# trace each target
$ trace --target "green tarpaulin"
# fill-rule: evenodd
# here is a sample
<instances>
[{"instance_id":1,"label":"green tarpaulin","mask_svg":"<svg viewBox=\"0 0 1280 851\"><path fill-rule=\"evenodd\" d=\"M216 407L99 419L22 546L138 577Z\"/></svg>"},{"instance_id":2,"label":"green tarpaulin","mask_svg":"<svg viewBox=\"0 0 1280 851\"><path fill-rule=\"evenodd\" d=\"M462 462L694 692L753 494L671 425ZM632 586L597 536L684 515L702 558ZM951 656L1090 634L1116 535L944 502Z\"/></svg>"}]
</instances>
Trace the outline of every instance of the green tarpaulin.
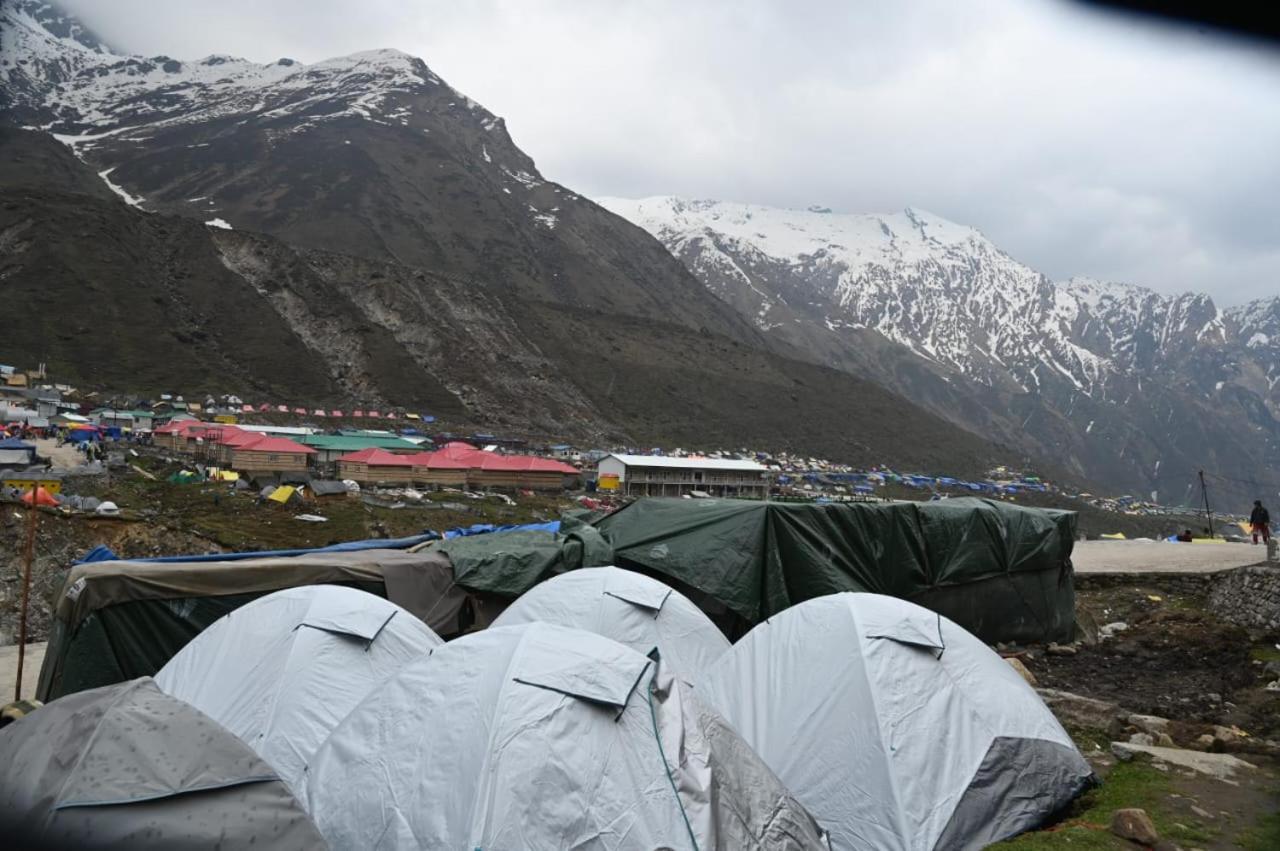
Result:
<instances>
[{"instance_id":1,"label":"green tarpaulin","mask_svg":"<svg viewBox=\"0 0 1280 851\"><path fill-rule=\"evenodd\" d=\"M613 552L597 530L590 526L565 521L562 534L538 530L512 531L461 537L431 543L427 548L449 555L457 584L469 590L516 597L543 580L572 569L609 564Z\"/></svg>"},{"instance_id":2,"label":"green tarpaulin","mask_svg":"<svg viewBox=\"0 0 1280 851\"><path fill-rule=\"evenodd\" d=\"M752 625L804 600L842 590L880 593L911 600L946 615L987 641L1030 640L1071 640L1074 623L1074 595L1070 559L1077 520L1073 512L1026 508L974 497L929 502L800 504L726 500L644 499L598 521L596 526L613 549L613 563L661 575L706 595Z\"/></svg>"}]
</instances>

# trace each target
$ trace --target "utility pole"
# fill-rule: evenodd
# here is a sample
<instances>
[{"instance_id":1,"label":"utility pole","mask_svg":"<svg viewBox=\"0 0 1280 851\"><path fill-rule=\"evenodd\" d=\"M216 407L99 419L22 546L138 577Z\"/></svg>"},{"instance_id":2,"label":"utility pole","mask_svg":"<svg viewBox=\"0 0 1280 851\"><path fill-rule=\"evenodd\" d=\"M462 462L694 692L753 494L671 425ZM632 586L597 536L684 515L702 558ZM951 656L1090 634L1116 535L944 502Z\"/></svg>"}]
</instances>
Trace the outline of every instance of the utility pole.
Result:
<instances>
[{"instance_id":1,"label":"utility pole","mask_svg":"<svg viewBox=\"0 0 1280 851\"><path fill-rule=\"evenodd\" d=\"M1209 500L1207 493L1207 487L1203 470L1199 470L1199 480L1201 485L1203 498L1205 504L1206 514L1209 526L1210 538L1214 538L1214 533L1212 515Z\"/></svg>"},{"instance_id":2,"label":"utility pole","mask_svg":"<svg viewBox=\"0 0 1280 851\"><path fill-rule=\"evenodd\" d=\"M38 515L37 498L40 486L38 480L31 491L31 503L28 508L28 517L27 532L24 549L24 564L17 664L15 687L15 701L22 700L22 686L30 591Z\"/></svg>"}]
</instances>

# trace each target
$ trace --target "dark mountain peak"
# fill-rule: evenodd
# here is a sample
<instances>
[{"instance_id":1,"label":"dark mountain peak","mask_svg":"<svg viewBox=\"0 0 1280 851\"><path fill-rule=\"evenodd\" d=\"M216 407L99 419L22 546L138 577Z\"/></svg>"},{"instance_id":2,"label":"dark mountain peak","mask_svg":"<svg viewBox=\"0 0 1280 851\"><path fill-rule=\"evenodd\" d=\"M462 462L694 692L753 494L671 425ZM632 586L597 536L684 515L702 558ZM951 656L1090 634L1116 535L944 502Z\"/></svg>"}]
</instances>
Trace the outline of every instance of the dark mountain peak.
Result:
<instances>
[{"instance_id":1,"label":"dark mountain peak","mask_svg":"<svg viewBox=\"0 0 1280 851\"><path fill-rule=\"evenodd\" d=\"M73 43L92 52L106 54L116 52L98 36L75 17L61 10L56 4L39 0L0 0L0 20L7 26L19 26L32 30L39 29L53 39Z\"/></svg>"}]
</instances>

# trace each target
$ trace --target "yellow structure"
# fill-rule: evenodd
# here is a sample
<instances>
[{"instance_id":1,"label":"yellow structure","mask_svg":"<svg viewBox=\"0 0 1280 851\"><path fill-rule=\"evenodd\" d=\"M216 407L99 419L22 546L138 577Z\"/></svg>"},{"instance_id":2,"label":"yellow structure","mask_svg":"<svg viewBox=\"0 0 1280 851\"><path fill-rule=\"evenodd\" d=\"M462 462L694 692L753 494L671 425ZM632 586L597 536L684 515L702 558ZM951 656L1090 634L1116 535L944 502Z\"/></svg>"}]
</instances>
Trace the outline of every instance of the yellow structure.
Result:
<instances>
[{"instance_id":1,"label":"yellow structure","mask_svg":"<svg viewBox=\"0 0 1280 851\"><path fill-rule=\"evenodd\" d=\"M23 491L29 491L36 487L41 487L51 494L59 494L61 490L61 480L57 478L33 478L14 473L7 475L0 479L0 484L7 488L13 488Z\"/></svg>"}]
</instances>

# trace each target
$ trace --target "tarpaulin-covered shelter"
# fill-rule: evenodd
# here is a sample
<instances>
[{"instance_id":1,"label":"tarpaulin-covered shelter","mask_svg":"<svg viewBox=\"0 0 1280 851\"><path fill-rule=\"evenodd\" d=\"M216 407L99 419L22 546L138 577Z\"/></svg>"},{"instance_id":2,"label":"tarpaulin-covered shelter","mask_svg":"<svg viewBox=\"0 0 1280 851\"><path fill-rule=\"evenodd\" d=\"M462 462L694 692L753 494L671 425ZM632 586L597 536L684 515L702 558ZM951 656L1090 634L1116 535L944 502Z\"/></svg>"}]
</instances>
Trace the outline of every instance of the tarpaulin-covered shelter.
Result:
<instances>
[{"instance_id":1,"label":"tarpaulin-covered shelter","mask_svg":"<svg viewBox=\"0 0 1280 851\"><path fill-rule=\"evenodd\" d=\"M1074 626L1074 588L1070 557L1077 526L1074 512L1020 507L996 501L967 497L924 503L785 503L726 500L644 499L599 520L595 525L614 552L612 564L659 575L705 606L708 598L750 626L807 599L844 590L880 593L912 601L943 614L988 642L1016 640L1071 640Z\"/></svg>"},{"instance_id":2,"label":"tarpaulin-covered shelter","mask_svg":"<svg viewBox=\"0 0 1280 851\"><path fill-rule=\"evenodd\" d=\"M15 438L0 439L0 467L24 468L35 463L36 449L34 445Z\"/></svg>"},{"instance_id":3,"label":"tarpaulin-covered shelter","mask_svg":"<svg viewBox=\"0 0 1280 851\"><path fill-rule=\"evenodd\" d=\"M494 627L541 622L582 629L605 636L641 653L657 648L663 660L677 673L689 677L695 684L703 673L730 648L729 642L711 620L688 599L660 581L634 572L607 566L584 568L554 577L525 592L493 622Z\"/></svg>"},{"instance_id":4,"label":"tarpaulin-covered shelter","mask_svg":"<svg viewBox=\"0 0 1280 851\"><path fill-rule=\"evenodd\" d=\"M0 829L10 848L119 848L175 851L217 848L232 851L266 848L301 851L327 847L293 794L269 765L241 740L189 704L161 692L152 680L143 678L64 697L17 720L0 734Z\"/></svg>"},{"instance_id":5,"label":"tarpaulin-covered shelter","mask_svg":"<svg viewBox=\"0 0 1280 851\"><path fill-rule=\"evenodd\" d=\"M469 594L455 585L449 561L438 553L374 548L351 551L332 549L255 554L218 554L149 561L100 560L73 565L55 606L48 645L36 693L43 702L82 690L156 673L197 634L224 615L261 596L286 588L327 583L351 586L387 598L412 612L443 636L461 628ZM401 547L421 542L421 537L402 542ZM397 541L369 542L394 547Z\"/></svg>"},{"instance_id":6,"label":"tarpaulin-covered shelter","mask_svg":"<svg viewBox=\"0 0 1280 851\"><path fill-rule=\"evenodd\" d=\"M568 849L816 849L824 847L815 822L725 721L698 702L689 686L666 672L659 661L592 633L544 624L479 631L438 648L428 657L406 667L376 690L342 722L309 763L302 798L321 832L333 848Z\"/></svg>"},{"instance_id":7,"label":"tarpaulin-covered shelter","mask_svg":"<svg viewBox=\"0 0 1280 851\"><path fill-rule=\"evenodd\" d=\"M510 598L518 597L545 579L585 566L610 565L611 552L598 531L587 525L565 523L558 532L533 528L519 528L479 535L466 535L428 543L427 548L445 554L453 567L455 581L464 588Z\"/></svg>"},{"instance_id":8,"label":"tarpaulin-covered shelter","mask_svg":"<svg viewBox=\"0 0 1280 851\"><path fill-rule=\"evenodd\" d=\"M154 677L164 692L192 705L245 741L293 788L297 788L305 763L338 723L379 684L406 664L426 656L442 640L415 616L387 600L356 589L331 585L312 585L278 591L255 600L220 618L179 651Z\"/></svg>"},{"instance_id":9,"label":"tarpaulin-covered shelter","mask_svg":"<svg viewBox=\"0 0 1280 851\"><path fill-rule=\"evenodd\" d=\"M831 835L833 849L977 849L1036 826L1075 797L1091 782L1092 772L1068 736L1032 688L990 648L946 618L911 603L881 595L842 593L803 602L759 625L735 645L699 684L699 694L722 713Z\"/></svg>"}]
</instances>

